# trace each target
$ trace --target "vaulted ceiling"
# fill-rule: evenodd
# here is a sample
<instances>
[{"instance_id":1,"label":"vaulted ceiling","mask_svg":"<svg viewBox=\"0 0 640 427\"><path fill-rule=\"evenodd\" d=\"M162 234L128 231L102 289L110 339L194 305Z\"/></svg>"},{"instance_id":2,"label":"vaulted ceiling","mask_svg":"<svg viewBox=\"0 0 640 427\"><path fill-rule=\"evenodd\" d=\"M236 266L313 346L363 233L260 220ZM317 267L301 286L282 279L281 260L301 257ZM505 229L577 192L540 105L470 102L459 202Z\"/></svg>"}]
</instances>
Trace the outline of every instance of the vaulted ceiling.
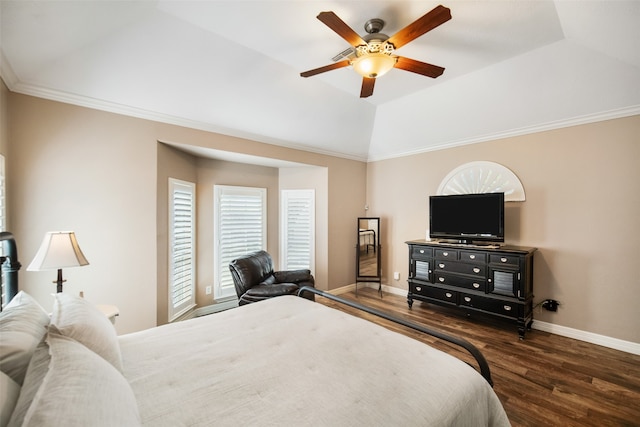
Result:
<instances>
[{"instance_id":1,"label":"vaulted ceiling","mask_svg":"<svg viewBox=\"0 0 640 427\"><path fill-rule=\"evenodd\" d=\"M376 160L604 119L640 114L640 1L548 1L444 0L440 3L451 9L452 19L399 49L397 54L444 67L446 72L436 80L395 68L377 81L373 97L359 99L361 77L348 67L308 78L299 77L300 72L332 63L331 59L350 45L316 18L320 11L333 11L358 33L365 35L364 24L369 18L381 18L387 23L382 31L390 36L439 4L431 1L304 1L300 0L206 1L0 1L0 73L10 89L15 92L291 147L362 160Z\"/></svg>"}]
</instances>

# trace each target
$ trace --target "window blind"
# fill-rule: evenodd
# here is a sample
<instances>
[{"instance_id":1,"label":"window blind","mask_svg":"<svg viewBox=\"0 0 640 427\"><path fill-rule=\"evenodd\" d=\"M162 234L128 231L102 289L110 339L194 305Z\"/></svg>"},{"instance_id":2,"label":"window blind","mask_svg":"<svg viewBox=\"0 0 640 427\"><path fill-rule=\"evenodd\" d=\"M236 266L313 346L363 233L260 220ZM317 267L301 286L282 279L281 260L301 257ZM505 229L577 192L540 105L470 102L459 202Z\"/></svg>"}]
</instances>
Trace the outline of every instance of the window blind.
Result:
<instances>
[{"instance_id":1,"label":"window blind","mask_svg":"<svg viewBox=\"0 0 640 427\"><path fill-rule=\"evenodd\" d=\"M230 262L238 257L254 251L266 249L266 189L262 188L227 186L217 185L213 188L215 193L214 199L216 204L214 218L216 234L216 285L214 289L214 298L221 298L235 295L235 289L229 268Z\"/></svg>"},{"instance_id":2,"label":"window blind","mask_svg":"<svg viewBox=\"0 0 640 427\"><path fill-rule=\"evenodd\" d=\"M3 155L0 155L0 231L7 231L6 208L6 193L5 170L5 160ZM2 253L2 249L0 245L0 254Z\"/></svg>"},{"instance_id":3,"label":"window blind","mask_svg":"<svg viewBox=\"0 0 640 427\"><path fill-rule=\"evenodd\" d=\"M282 190L281 195L281 270L307 269L313 270L314 259L315 197L315 190Z\"/></svg>"},{"instance_id":4,"label":"window blind","mask_svg":"<svg viewBox=\"0 0 640 427\"><path fill-rule=\"evenodd\" d=\"M5 171L4 156L0 154L0 231L7 231L6 208L6 201L5 178ZM5 290L5 276L0 277L0 292L2 304L2 307L0 307L0 312L8 302L6 297ZM4 251L4 245L0 244L0 256L2 256ZM2 274L4 275L4 271Z\"/></svg>"},{"instance_id":5,"label":"window blind","mask_svg":"<svg viewBox=\"0 0 640 427\"><path fill-rule=\"evenodd\" d=\"M195 305L195 184L170 178L170 186L169 257L169 320L173 320L191 308Z\"/></svg>"}]
</instances>

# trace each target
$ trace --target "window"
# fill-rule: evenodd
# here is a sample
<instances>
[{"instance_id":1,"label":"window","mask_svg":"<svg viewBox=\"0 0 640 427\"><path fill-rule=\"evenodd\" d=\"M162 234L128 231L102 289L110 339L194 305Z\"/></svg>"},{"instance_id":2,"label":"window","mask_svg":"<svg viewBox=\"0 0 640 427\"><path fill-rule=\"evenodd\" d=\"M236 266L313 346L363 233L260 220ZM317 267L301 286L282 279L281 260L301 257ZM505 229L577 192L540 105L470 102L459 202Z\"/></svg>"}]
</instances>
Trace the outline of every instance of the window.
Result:
<instances>
[{"instance_id":1,"label":"window","mask_svg":"<svg viewBox=\"0 0 640 427\"><path fill-rule=\"evenodd\" d=\"M0 231L7 231L6 210L5 181L5 173L4 156L0 154ZM5 287L5 281L4 272L2 272L3 277L0 277L0 300L2 303L2 307L0 307L1 312L7 302L6 300ZM0 258L4 252L4 244L0 241Z\"/></svg>"},{"instance_id":2,"label":"window","mask_svg":"<svg viewBox=\"0 0 640 427\"><path fill-rule=\"evenodd\" d=\"M281 190L281 244L280 261L282 270L309 269L313 271L314 264L315 194L314 190Z\"/></svg>"},{"instance_id":3,"label":"window","mask_svg":"<svg viewBox=\"0 0 640 427\"><path fill-rule=\"evenodd\" d=\"M5 161L4 156L0 154L0 231L7 231L6 208L5 169ZM2 254L2 248L0 245L0 254Z\"/></svg>"},{"instance_id":4,"label":"window","mask_svg":"<svg viewBox=\"0 0 640 427\"><path fill-rule=\"evenodd\" d=\"M214 231L215 235L214 256L215 279L214 292L214 298L218 299L237 295L229 269L229 263L238 257L254 251L266 249L266 189L260 188L214 185Z\"/></svg>"},{"instance_id":5,"label":"window","mask_svg":"<svg viewBox=\"0 0 640 427\"><path fill-rule=\"evenodd\" d=\"M169 322L174 320L195 306L195 184L175 179L169 177L169 287Z\"/></svg>"}]
</instances>

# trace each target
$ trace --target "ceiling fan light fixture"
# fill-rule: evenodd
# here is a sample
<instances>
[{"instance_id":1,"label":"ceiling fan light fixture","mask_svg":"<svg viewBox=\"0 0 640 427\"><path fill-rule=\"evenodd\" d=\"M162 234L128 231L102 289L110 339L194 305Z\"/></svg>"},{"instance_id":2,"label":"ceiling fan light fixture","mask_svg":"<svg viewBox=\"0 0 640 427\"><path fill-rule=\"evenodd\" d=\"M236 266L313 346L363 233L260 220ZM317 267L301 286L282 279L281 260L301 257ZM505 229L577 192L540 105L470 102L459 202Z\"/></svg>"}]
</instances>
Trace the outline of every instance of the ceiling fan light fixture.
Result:
<instances>
[{"instance_id":1,"label":"ceiling fan light fixture","mask_svg":"<svg viewBox=\"0 0 640 427\"><path fill-rule=\"evenodd\" d=\"M363 77L372 78L376 78L383 75L393 68L396 63L396 58L383 53L369 53L358 57L351 62L354 70Z\"/></svg>"}]
</instances>

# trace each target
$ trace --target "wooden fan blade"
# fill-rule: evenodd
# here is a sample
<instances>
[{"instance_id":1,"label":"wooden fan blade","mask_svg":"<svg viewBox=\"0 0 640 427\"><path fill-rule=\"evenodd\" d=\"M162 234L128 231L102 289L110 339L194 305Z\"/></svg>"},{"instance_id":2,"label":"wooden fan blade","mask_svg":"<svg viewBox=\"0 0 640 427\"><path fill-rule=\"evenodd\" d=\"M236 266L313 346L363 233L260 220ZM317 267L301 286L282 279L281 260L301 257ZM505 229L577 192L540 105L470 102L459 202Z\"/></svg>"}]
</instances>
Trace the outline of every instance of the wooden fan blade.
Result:
<instances>
[{"instance_id":1,"label":"wooden fan blade","mask_svg":"<svg viewBox=\"0 0 640 427\"><path fill-rule=\"evenodd\" d=\"M423 62L408 58L402 57L397 57L397 60L394 66L396 68L427 76L429 77L436 78L444 72L445 68Z\"/></svg>"},{"instance_id":2,"label":"wooden fan blade","mask_svg":"<svg viewBox=\"0 0 640 427\"><path fill-rule=\"evenodd\" d=\"M451 19L450 9L441 5L438 6L392 36L386 41L389 42L397 49L438 26Z\"/></svg>"},{"instance_id":3,"label":"wooden fan blade","mask_svg":"<svg viewBox=\"0 0 640 427\"><path fill-rule=\"evenodd\" d=\"M330 11L326 12L321 12L317 17L317 18L349 43L354 47L366 44L366 42L352 29L333 12Z\"/></svg>"},{"instance_id":4,"label":"wooden fan blade","mask_svg":"<svg viewBox=\"0 0 640 427\"><path fill-rule=\"evenodd\" d=\"M371 96L373 93L375 83L376 79L375 78L363 77L363 79L360 96L361 98L365 98Z\"/></svg>"},{"instance_id":5,"label":"wooden fan blade","mask_svg":"<svg viewBox=\"0 0 640 427\"><path fill-rule=\"evenodd\" d=\"M314 69L310 70L300 73L301 77L308 77L336 69L345 67L350 65L350 60L344 60L339 62Z\"/></svg>"}]
</instances>

